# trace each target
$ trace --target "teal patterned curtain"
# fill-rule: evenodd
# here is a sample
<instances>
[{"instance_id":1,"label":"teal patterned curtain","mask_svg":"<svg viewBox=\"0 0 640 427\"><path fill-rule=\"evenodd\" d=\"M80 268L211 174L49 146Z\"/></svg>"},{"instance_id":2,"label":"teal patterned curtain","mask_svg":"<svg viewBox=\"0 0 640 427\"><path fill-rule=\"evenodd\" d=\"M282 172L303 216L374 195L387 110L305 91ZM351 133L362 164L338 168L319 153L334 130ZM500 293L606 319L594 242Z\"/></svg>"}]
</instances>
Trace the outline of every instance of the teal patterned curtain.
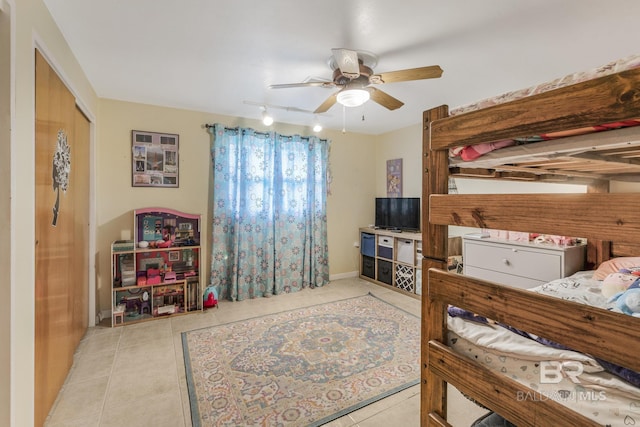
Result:
<instances>
[{"instance_id":1,"label":"teal patterned curtain","mask_svg":"<svg viewBox=\"0 0 640 427\"><path fill-rule=\"evenodd\" d=\"M303 288L324 286L329 280L326 209L329 142L316 137L284 136L273 132L263 133L250 129L234 128L230 129L216 123L213 127L212 161L213 173L213 207L211 276L210 285L216 287L220 298L237 300L295 292Z\"/></svg>"}]
</instances>

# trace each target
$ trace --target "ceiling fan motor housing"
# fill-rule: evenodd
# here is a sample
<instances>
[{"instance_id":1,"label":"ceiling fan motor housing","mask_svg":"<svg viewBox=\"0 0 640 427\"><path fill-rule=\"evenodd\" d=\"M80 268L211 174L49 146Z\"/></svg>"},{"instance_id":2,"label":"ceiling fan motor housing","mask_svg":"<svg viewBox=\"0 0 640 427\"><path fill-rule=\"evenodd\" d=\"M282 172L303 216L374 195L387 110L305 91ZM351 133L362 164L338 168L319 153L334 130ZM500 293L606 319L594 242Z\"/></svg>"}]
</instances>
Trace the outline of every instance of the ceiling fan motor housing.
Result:
<instances>
[{"instance_id":1,"label":"ceiling fan motor housing","mask_svg":"<svg viewBox=\"0 0 640 427\"><path fill-rule=\"evenodd\" d=\"M369 83L369 77L373 74L373 70L359 61L359 76L355 79L344 75L339 68L335 69L333 73L333 81L336 85L343 86L352 81L358 81L362 80L364 85Z\"/></svg>"}]
</instances>

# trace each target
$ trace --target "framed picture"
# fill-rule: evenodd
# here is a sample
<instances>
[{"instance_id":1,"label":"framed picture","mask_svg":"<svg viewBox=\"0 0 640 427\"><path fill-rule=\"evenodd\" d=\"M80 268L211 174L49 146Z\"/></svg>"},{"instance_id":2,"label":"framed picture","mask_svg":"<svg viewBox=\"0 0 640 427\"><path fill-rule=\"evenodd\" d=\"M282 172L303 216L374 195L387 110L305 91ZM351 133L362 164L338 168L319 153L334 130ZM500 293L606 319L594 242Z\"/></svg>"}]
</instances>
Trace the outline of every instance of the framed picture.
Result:
<instances>
[{"instance_id":1,"label":"framed picture","mask_svg":"<svg viewBox=\"0 0 640 427\"><path fill-rule=\"evenodd\" d=\"M387 160L387 197L402 197L402 159L394 159L392 160Z\"/></svg>"},{"instance_id":2,"label":"framed picture","mask_svg":"<svg viewBox=\"0 0 640 427\"><path fill-rule=\"evenodd\" d=\"M175 134L161 133L132 130L132 187L164 187L175 188L179 187L179 135Z\"/></svg>"},{"instance_id":3,"label":"framed picture","mask_svg":"<svg viewBox=\"0 0 640 427\"><path fill-rule=\"evenodd\" d=\"M168 254L168 260L171 262L176 262L180 261L180 251L170 251Z\"/></svg>"}]
</instances>

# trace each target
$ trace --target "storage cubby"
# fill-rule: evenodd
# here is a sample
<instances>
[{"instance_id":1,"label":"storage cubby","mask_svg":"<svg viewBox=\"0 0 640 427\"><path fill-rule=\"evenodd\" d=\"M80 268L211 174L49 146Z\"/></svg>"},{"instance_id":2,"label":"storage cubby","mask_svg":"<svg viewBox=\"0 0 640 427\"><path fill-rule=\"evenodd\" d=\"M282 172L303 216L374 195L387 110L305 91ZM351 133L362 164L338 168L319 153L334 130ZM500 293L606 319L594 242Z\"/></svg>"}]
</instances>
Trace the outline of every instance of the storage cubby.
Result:
<instances>
[{"instance_id":1,"label":"storage cubby","mask_svg":"<svg viewBox=\"0 0 640 427\"><path fill-rule=\"evenodd\" d=\"M360 228L360 269L359 274L361 278L404 293L419 297L417 282L421 276L422 242L421 244L422 234L413 232L397 232L386 230L370 228Z\"/></svg>"},{"instance_id":2,"label":"storage cubby","mask_svg":"<svg viewBox=\"0 0 640 427\"><path fill-rule=\"evenodd\" d=\"M410 232L400 232L368 227L359 228L360 234L360 264L359 277L394 290L420 298L422 294L422 233ZM448 244L448 254L450 258L462 255L462 239L458 237L449 237Z\"/></svg>"},{"instance_id":3,"label":"storage cubby","mask_svg":"<svg viewBox=\"0 0 640 427\"><path fill-rule=\"evenodd\" d=\"M200 273L201 259L200 236L200 215L160 208L147 208L134 210L134 240L116 241L111 246L112 276L112 326L118 326L167 316L203 310L202 296L203 291Z\"/></svg>"}]
</instances>

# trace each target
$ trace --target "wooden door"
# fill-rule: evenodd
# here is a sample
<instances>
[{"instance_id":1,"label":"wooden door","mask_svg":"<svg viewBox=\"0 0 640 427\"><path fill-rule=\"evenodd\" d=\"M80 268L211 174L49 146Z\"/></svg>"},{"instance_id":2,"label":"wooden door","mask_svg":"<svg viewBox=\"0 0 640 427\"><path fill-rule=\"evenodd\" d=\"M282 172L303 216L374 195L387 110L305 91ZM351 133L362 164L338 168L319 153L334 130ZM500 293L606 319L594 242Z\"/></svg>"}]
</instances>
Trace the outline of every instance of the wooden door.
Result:
<instances>
[{"instance_id":1,"label":"wooden door","mask_svg":"<svg viewBox=\"0 0 640 427\"><path fill-rule=\"evenodd\" d=\"M75 98L40 53L36 50L36 78L35 209L35 383L35 426L43 424L72 365L74 352L88 325L88 277L89 169L89 122L76 107Z\"/></svg>"}]
</instances>

